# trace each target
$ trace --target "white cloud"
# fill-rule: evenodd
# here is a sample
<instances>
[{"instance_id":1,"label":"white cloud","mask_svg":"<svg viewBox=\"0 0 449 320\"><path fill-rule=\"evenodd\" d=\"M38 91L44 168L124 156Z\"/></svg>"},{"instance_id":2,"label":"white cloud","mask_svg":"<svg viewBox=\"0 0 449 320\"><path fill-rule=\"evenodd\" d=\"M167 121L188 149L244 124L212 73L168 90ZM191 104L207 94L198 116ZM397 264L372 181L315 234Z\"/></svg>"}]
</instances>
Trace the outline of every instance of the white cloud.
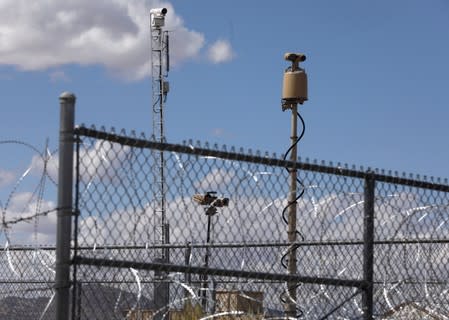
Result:
<instances>
[{"instance_id":1,"label":"white cloud","mask_svg":"<svg viewBox=\"0 0 449 320\"><path fill-rule=\"evenodd\" d=\"M84 146L80 148L80 163L82 180L88 182L97 179L106 179L110 181L114 180L119 172L125 161L130 154L131 149L127 146L122 146L119 144L103 140L97 140L93 146ZM47 153L46 157L39 155L34 155L31 160L30 168L32 173L38 176L42 176L45 172L53 182L57 183L58 179L59 157L58 153L51 154ZM76 154L74 154L74 162L73 167L76 168ZM75 169L74 171L74 180L75 178Z\"/></svg>"},{"instance_id":2,"label":"white cloud","mask_svg":"<svg viewBox=\"0 0 449 320\"><path fill-rule=\"evenodd\" d=\"M218 208L218 213L212 217L212 238L218 242L240 242L244 240L250 242L271 241L286 238L285 227L280 213L285 205L285 200L276 200L272 201L262 198L235 197L230 199L229 207ZM92 210L88 212L82 208L81 213L91 214L80 218L80 235L79 240L82 245L96 246L110 244L131 244L144 245L148 243L152 244L154 240L154 229L160 227L154 213L155 203L151 202L140 208L130 207L119 209L109 213ZM207 217L205 213L206 207L198 205L189 197L179 197L167 202L167 219L170 223L170 238L172 243L197 243L206 241Z\"/></svg>"},{"instance_id":3,"label":"white cloud","mask_svg":"<svg viewBox=\"0 0 449 320\"><path fill-rule=\"evenodd\" d=\"M113 143L105 140L97 140L94 145L88 148L81 148L79 157L80 161L80 172L82 180L86 182L90 182L95 179L105 179L110 182L118 178L124 167L133 160L127 157L132 157L131 148L127 146L123 146L117 143Z\"/></svg>"},{"instance_id":4,"label":"white cloud","mask_svg":"<svg viewBox=\"0 0 449 320\"><path fill-rule=\"evenodd\" d=\"M58 154L53 154L47 153L47 155L45 158L40 155L35 155L32 157L30 166L33 174L40 176L45 173L51 178L53 182L57 182L58 172L58 162L59 164Z\"/></svg>"},{"instance_id":5,"label":"white cloud","mask_svg":"<svg viewBox=\"0 0 449 320\"><path fill-rule=\"evenodd\" d=\"M15 66L22 70L42 70L66 64L90 65L95 64L103 65L115 74L131 79L140 79L150 74L150 37L149 14L150 8L163 6L169 8L166 20L166 30L172 31L171 44L171 64L175 65L197 56L205 43L204 34L186 28L183 21L176 13L172 5L161 1L121 0L99 1L82 0L72 1L48 0L30 3L26 0L3 0L0 4L0 64Z\"/></svg>"},{"instance_id":6,"label":"white cloud","mask_svg":"<svg viewBox=\"0 0 449 320\"><path fill-rule=\"evenodd\" d=\"M8 185L15 180L15 176L12 172L0 169L0 187L4 187L4 186Z\"/></svg>"},{"instance_id":7,"label":"white cloud","mask_svg":"<svg viewBox=\"0 0 449 320\"><path fill-rule=\"evenodd\" d=\"M235 55L232 49L232 47L230 43L226 40L218 40L212 44L208 49L208 53L207 54L208 58L211 62L216 64L221 63L227 62L233 59Z\"/></svg>"},{"instance_id":8,"label":"white cloud","mask_svg":"<svg viewBox=\"0 0 449 320\"><path fill-rule=\"evenodd\" d=\"M8 226L8 235L12 245L22 243L49 244L41 241L49 241L54 244L56 229L56 212L49 213L30 220L28 218L33 217L36 213L40 213L52 210L56 207L54 202L43 199L38 199L35 193L30 192L12 193L8 206L2 209L2 217ZM26 219L22 221L17 221L20 219ZM38 243L35 243L36 237Z\"/></svg>"},{"instance_id":9,"label":"white cloud","mask_svg":"<svg viewBox=\"0 0 449 320\"><path fill-rule=\"evenodd\" d=\"M203 178L202 180L195 184L196 189L202 192L207 191L213 190L211 191L221 190L227 186L232 180L235 173L224 170L218 169L214 169Z\"/></svg>"}]
</instances>

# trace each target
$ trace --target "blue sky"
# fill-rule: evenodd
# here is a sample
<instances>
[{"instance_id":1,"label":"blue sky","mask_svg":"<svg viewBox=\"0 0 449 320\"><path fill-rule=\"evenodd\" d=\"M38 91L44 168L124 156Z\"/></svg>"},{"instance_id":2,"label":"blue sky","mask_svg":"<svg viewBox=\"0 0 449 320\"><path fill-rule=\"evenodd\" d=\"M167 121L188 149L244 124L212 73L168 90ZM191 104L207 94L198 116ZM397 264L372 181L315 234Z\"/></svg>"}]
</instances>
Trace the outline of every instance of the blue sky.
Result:
<instances>
[{"instance_id":1,"label":"blue sky","mask_svg":"<svg viewBox=\"0 0 449 320\"><path fill-rule=\"evenodd\" d=\"M289 147L290 115L281 111L280 100L283 70L289 65L282 57L288 51L302 51L308 56L303 65L309 75L309 101L299 108L308 128L299 148L301 157L382 168L434 176L449 177L449 145L447 137L449 70L449 3L444 0L316 1L281 0L275 2L250 0L237 2L200 0L163 2L138 0L90 1L85 0L71 1L50 0L29 6L25 0L1 0L0 5L0 76L1 118L0 139L19 139L43 148L47 138L52 149L58 145L58 95L67 89L78 96L76 122L114 127L151 133L151 82L149 76L149 8L167 5L167 29L172 31L172 68L168 78L171 87L165 111L167 141L177 143L191 139L282 154ZM15 170L30 163L30 156L18 147L3 146L3 170ZM215 61L208 55L213 47L220 59Z\"/></svg>"},{"instance_id":2,"label":"blue sky","mask_svg":"<svg viewBox=\"0 0 449 320\"><path fill-rule=\"evenodd\" d=\"M306 122L306 133L299 145L299 155L306 158L353 164L444 178L449 177L449 144L448 140L449 98L449 0L281 0L275 1L143 0L0 0L0 149L0 218L12 219L55 208L55 187L48 179L45 185L39 185L39 162L34 151L21 144L1 142L12 139L29 143L43 151L48 140L50 151L58 148L59 108L58 97L64 90L77 94L76 122L144 132L149 136L152 130L150 62L149 9L156 7L168 7L167 29L171 31L172 67L168 78L171 87L165 111L167 141L177 143L190 139L282 154L288 149L290 141L290 113L281 111L281 88L283 72L288 64L283 58L285 52L303 52L308 56L303 65L309 75L309 100L299 109ZM54 243L56 215L52 214L11 228L18 236L12 235L10 243ZM32 170L25 183L16 190L14 184L31 165ZM0 228L0 246L5 246L7 230ZM55 167L50 167L50 174L54 179ZM27 265L16 262L17 268ZM413 205L407 198L404 202Z\"/></svg>"}]
</instances>

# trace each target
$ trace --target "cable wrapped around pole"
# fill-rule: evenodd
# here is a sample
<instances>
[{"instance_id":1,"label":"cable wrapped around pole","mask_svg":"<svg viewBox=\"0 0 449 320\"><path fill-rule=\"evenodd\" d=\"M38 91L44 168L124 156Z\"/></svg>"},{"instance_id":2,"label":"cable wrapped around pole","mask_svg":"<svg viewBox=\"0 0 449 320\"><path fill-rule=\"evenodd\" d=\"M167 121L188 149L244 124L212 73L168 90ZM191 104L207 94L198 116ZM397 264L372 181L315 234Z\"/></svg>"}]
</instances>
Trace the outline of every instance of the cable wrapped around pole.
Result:
<instances>
[{"instance_id":1,"label":"cable wrapped around pole","mask_svg":"<svg viewBox=\"0 0 449 320\"><path fill-rule=\"evenodd\" d=\"M304 186L301 181L297 178L297 169L295 165L293 168L286 168L290 175L291 181L287 206L282 210L282 218L288 227L288 239L290 246L283 255L281 259L281 263L284 268L287 269L289 274L297 274L296 251L299 248L298 237L302 240L304 239L301 233L296 230L296 219L297 201L304 193ZM283 159L286 160L289 154L292 162L297 163L297 146L299 142L303 137L305 132L305 121L297 111L297 105L295 104L291 106L292 112L292 131L291 135L292 143L291 145L285 154ZM299 318L303 316L303 311L298 307L296 290L300 285L296 282L287 282L287 289L281 296L281 301L286 304L286 313L288 317L292 317ZM301 121L302 130L298 138L297 134L297 118ZM297 194L297 187L298 183L301 187L301 191Z\"/></svg>"}]
</instances>

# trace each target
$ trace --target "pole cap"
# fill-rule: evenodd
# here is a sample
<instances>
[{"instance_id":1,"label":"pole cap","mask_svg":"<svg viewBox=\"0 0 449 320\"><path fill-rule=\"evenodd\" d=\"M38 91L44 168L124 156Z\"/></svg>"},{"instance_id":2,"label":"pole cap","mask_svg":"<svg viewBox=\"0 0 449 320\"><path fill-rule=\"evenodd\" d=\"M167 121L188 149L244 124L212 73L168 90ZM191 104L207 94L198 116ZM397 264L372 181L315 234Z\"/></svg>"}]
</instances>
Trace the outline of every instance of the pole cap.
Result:
<instances>
[{"instance_id":1,"label":"pole cap","mask_svg":"<svg viewBox=\"0 0 449 320\"><path fill-rule=\"evenodd\" d=\"M75 94L66 91L62 93L61 94L59 97L60 100L71 101L75 101L76 99L76 98Z\"/></svg>"}]
</instances>

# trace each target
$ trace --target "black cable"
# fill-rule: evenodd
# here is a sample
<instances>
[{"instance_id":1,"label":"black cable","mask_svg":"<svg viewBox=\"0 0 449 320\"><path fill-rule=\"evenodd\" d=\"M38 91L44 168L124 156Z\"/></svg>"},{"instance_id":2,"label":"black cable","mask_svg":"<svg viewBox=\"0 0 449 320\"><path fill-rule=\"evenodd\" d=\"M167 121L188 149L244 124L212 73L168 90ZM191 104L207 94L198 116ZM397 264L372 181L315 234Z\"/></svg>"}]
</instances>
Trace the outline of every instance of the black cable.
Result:
<instances>
[{"instance_id":1,"label":"black cable","mask_svg":"<svg viewBox=\"0 0 449 320\"><path fill-rule=\"evenodd\" d=\"M300 135L294 143L289 147L284 155L283 160L287 160L287 156L291 151L299 142L303 137L305 133L305 122L302 116L297 111L297 115L301 122L302 130L302 131Z\"/></svg>"},{"instance_id":2,"label":"black cable","mask_svg":"<svg viewBox=\"0 0 449 320\"><path fill-rule=\"evenodd\" d=\"M302 189L299 195L298 194L294 201L288 203L286 207L283 208L282 215L283 221L288 225L288 221L285 214L290 206L291 206L299 200L303 195L305 191L305 187L303 183L297 178L297 182L301 187ZM299 136L295 142L289 147L287 151L284 155L283 160L287 160L287 156L291 151L299 142L303 137L305 133L305 122L301 115L297 111L297 115L301 122L302 128L302 130ZM296 245L296 248L292 248L286 251L288 252L282 257L281 262L283 266L287 269L287 266L284 261L285 257L293 250L299 247L299 245ZM296 231L296 234L300 237L301 241L304 241L304 236L298 231ZM285 169L290 173L293 171L288 168ZM292 169L295 170L297 169Z\"/></svg>"},{"instance_id":3,"label":"black cable","mask_svg":"<svg viewBox=\"0 0 449 320\"><path fill-rule=\"evenodd\" d=\"M288 221L286 217L286 213L288 209L300 199L303 195L305 191L305 186L297 177L296 181L300 185L302 189L300 193L296 197L293 201L289 202L284 208L282 212L282 218L284 222L288 225ZM293 144L289 147L284 155L283 160L287 160L288 155L298 144L303 137L305 133L305 122L302 116L296 111L298 117L301 122L302 130L299 136ZM301 246L297 243L294 243L288 248L281 258L281 263L284 268L289 269L285 261L289 254L299 248ZM304 311L297 306L295 318L302 318L304 315ZM281 295L280 299L282 303L287 303L286 294L288 293L284 292ZM305 240L304 236L300 232L295 230L296 235L303 241ZM297 171L296 167L293 169L289 169L287 166L286 170L292 174L293 170ZM294 290L296 290L301 284L295 286ZM291 289L287 285L287 292ZM293 160L296 162L296 159Z\"/></svg>"}]
</instances>

